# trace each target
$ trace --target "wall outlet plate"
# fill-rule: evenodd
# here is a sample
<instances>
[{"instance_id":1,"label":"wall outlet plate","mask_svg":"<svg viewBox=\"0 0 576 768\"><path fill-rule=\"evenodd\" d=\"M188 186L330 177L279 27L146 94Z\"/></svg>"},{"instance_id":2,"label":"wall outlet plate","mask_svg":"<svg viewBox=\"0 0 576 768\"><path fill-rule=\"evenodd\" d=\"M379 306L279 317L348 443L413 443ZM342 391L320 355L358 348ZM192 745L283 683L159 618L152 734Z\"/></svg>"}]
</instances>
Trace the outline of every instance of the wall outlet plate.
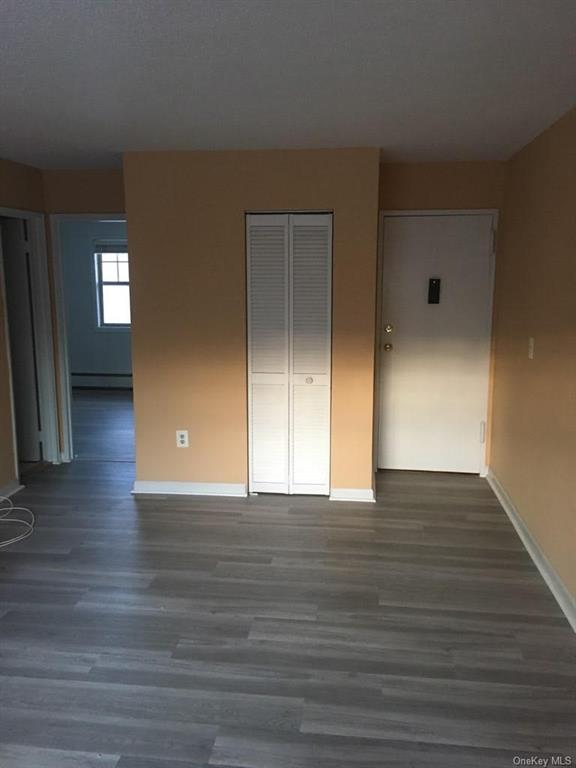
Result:
<instances>
[{"instance_id":1,"label":"wall outlet plate","mask_svg":"<svg viewBox=\"0 0 576 768\"><path fill-rule=\"evenodd\" d=\"M182 448L189 448L189 435L188 430L176 430L176 443L177 447Z\"/></svg>"}]
</instances>

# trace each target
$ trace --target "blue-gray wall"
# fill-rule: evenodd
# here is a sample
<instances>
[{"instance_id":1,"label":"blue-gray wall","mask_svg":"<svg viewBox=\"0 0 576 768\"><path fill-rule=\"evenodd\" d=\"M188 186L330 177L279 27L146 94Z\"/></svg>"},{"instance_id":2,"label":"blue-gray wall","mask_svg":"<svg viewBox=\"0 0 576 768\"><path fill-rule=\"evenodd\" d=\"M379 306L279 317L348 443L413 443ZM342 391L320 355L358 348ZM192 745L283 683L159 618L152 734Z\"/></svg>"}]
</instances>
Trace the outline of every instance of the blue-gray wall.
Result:
<instances>
[{"instance_id":1,"label":"blue-gray wall","mask_svg":"<svg viewBox=\"0 0 576 768\"><path fill-rule=\"evenodd\" d=\"M59 228L66 314L69 362L72 385L93 386L131 386L131 379L124 377L80 377L73 374L131 374L130 330L125 329L104 329L98 327L97 302L94 254L97 243L104 241L126 241L126 226L124 222L87 221L60 221Z\"/></svg>"}]
</instances>

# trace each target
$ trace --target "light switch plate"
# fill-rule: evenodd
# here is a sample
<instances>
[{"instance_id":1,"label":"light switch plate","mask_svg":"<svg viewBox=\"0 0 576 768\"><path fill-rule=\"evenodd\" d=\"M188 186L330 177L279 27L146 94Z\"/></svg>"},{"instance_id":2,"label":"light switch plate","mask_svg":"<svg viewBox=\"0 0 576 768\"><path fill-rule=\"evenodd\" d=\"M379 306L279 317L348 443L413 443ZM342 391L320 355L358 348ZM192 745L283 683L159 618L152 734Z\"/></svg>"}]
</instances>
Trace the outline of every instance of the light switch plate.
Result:
<instances>
[{"instance_id":1,"label":"light switch plate","mask_svg":"<svg viewBox=\"0 0 576 768\"><path fill-rule=\"evenodd\" d=\"M535 341L534 337L529 337L528 342L528 359L532 360L534 359L535 349Z\"/></svg>"}]
</instances>

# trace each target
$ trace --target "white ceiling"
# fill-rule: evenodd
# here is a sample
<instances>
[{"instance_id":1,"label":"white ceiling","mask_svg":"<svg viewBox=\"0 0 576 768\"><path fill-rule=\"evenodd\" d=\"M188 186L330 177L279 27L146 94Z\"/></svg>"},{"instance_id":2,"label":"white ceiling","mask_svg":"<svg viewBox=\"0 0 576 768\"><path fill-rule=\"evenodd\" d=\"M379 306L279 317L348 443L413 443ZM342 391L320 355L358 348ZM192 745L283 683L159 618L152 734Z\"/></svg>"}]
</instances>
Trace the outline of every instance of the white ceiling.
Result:
<instances>
[{"instance_id":1,"label":"white ceiling","mask_svg":"<svg viewBox=\"0 0 576 768\"><path fill-rule=\"evenodd\" d=\"M397 160L466 160L507 158L576 103L576 0L0 0L0 156L44 167L105 167L118 164L124 150L380 146L385 158Z\"/></svg>"}]
</instances>

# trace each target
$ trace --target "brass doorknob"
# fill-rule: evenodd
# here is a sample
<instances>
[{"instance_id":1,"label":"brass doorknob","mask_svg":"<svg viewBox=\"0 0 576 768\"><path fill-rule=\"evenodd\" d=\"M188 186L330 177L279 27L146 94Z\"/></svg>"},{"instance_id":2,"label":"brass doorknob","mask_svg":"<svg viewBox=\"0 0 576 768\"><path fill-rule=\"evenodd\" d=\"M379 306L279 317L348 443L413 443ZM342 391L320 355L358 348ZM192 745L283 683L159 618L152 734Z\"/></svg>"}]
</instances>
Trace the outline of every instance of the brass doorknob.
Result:
<instances>
[{"instance_id":1,"label":"brass doorknob","mask_svg":"<svg viewBox=\"0 0 576 768\"><path fill-rule=\"evenodd\" d=\"M389 343L386 343L384 346L384 350L386 351L390 351L393 349L393 345Z\"/></svg>"},{"instance_id":2,"label":"brass doorknob","mask_svg":"<svg viewBox=\"0 0 576 768\"><path fill-rule=\"evenodd\" d=\"M389 324L387 324L384 329L386 333L391 333L393 330L393 325Z\"/></svg>"}]
</instances>

